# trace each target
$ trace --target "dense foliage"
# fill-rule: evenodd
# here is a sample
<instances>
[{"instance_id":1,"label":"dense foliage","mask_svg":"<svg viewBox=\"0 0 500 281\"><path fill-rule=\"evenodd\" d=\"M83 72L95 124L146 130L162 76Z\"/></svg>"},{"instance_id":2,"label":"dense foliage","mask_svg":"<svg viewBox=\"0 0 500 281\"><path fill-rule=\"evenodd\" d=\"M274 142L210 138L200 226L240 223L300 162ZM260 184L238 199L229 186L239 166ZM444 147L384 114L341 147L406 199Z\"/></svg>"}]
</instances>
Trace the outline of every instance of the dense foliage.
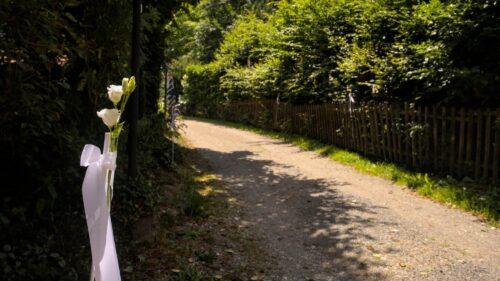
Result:
<instances>
[{"instance_id":1,"label":"dense foliage","mask_svg":"<svg viewBox=\"0 0 500 281\"><path fill-rule=\"evenodd\" d=\"M168 39L172 43L167 56L178 76L183 78L184 100L190 105L206 111L209 104L231 100L273 98L292 103L322 103L345 99L351 92L357 101L408 101L423 104L445 104L483 106L499 106L500 100L497 89L500 84L500 21L498 17L498 0L477 1L469 0L401 0L397 1L377 0L304 0L272 1L259 5L243 5L234 12L216 13L228 1L206 0L186 11L180 11L168 28L171 35Z\"/></svg>"},{"instance_id":2,"label":"dense foliage","mask_svg":"<svg viewBox=\"0 0 500 281\"><path fill-rule=\"evenodd\" d=\"M0 146L2 187L0 193L0 280L88 280L89 255L88 240L81 197L81 183L84 170L79 167L79 156L84 143L92 143L101 146L105 128L96 115L96 109L111 106L106 98L106 85L120 83L121 77L129 75L132 0L87 1L72 0L64 1L36 0L16 1L0 1L0 128ZM162 118L155 115L164 53L164 26L182 1L166 1L144 0L143 25L143 82L141 103L144 116L140 123L140 177L131 182L118 178L116 185L120 190L115 201L116 206L131 206L135 208L116 208L116 228L127 227L126 222L148 210L154 190L154 178L147 172L164 162L166 155L157 153L167 146L161 127ZM124 175L126 141L123 136L118 175Z\"/></svg>"}]
</instances>

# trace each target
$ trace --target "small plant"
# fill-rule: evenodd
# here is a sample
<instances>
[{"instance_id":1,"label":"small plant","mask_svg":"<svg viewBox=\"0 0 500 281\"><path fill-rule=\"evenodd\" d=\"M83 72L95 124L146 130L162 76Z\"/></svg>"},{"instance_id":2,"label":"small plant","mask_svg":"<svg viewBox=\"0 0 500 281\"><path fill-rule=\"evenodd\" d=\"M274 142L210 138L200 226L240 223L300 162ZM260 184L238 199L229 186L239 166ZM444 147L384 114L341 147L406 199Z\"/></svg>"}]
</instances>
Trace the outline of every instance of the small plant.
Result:
<instances>
[{"instance_id":1,"label":"small plant","mask_svg":"<svg viewBox=\"0 0 500 281\"><path fill-rule=\"evenodd\" d=\"M203 272L199 271L199 270L192 266L188 266L186 267L185 267L176 274L171 280L176 281L211 281L215 279L211 277L210 277Z\"/></svg>"},{"instance_id":2,"label":"small plant","mask_svg":"<svg viewBox=\"0 0 500 281\"><path fill-rule=\"evenodd\" d=\"M198 250L200 251L195 251L195 254L198 260L205 262L210 264L214 262L216 258L216 254L212 251L208 250L210 251Z\"/></svg>"},{"instance_id":3,"label":"small plant","mask_svg":"<svg viewBox=\"0 0 500 281\"><path fill-rule=\"evenodd\" d=\"M183 212L186 216L195 217L206 217L207 214L206 210L206 206L207 202L205 198L197 192L193 190L191 190L184 194L181 203L181 208Z\"/></svg>"}]
</instances>

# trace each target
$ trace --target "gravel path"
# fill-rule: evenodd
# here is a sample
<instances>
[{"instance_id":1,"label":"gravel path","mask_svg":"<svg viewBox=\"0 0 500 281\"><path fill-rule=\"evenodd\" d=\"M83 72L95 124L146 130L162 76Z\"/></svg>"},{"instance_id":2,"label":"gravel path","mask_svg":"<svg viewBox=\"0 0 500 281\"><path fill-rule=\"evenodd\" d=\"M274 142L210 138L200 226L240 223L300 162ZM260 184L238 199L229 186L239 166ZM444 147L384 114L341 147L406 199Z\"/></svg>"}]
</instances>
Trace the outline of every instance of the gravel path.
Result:
<instances>
[{"instance_id":1,"label":"gravel path","mask_svg":"<svg viewBox=\"0 0 500 281\"><path fill-rule=\"evenodd\" d=\"M311 152L301 150L295 146L249 132L198 121L186 120L186 136L193 145L211 164L213 168L231 187L233 195L241 205L244 213L240 220L240 225L254 230L260 236L262 248L269 254L271 263L265 275L270 280L500 280L500 231L482 223L473 216L420 197L383 179L363 174Z\"/></svg>"}]
</instances>

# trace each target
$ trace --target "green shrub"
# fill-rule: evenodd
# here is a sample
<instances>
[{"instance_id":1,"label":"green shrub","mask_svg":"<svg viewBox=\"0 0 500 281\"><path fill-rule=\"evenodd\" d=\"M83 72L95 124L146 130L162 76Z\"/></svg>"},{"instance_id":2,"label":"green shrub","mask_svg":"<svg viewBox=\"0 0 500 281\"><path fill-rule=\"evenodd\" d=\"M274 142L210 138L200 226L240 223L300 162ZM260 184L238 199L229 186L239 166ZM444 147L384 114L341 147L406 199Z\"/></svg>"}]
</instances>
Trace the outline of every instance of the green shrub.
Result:
<instances>
[{"instance_id":1,"label":"green shrub","mask_svg":"<svg viewBox=\"0 0 500 281\"><path fill-rule=\"evenodd\" d=\"M346 99L346 93L353 93L357 101L407 101L422 104L443 103L457 105L500 106L500 99L495 90L500 79L499 65L495 63L499 58L498 44L500 25L496 17L496 5L494 0L481 1L461 0L400 1L344 0L292 0L272 2L271 9L261 7L260 13L248 8L242 10L234 23L223 28L223 37L210 43L218 45L210 60L197 60L195 56L184 53L180 56L172 55L173 66L180 73L190 72L193 66L212 69L217 64L218 79L212 79L212 71L200 76L187 73L210 89L196 87L199 95L208 100L224 103L228 100L275 98L292 103L321 103ZM184 15L179 24L185 27L188 23L194 26L202 25L206 19L197 12L195 18ZM187 104L202 104L203 109L212 106L199 98L192 100L193 91L184 91ZM194 49L201 47L200 43L181 36L180 42L191 42ZM196 11L202 6L196 6Z\"/></svg>"}]
</instances>

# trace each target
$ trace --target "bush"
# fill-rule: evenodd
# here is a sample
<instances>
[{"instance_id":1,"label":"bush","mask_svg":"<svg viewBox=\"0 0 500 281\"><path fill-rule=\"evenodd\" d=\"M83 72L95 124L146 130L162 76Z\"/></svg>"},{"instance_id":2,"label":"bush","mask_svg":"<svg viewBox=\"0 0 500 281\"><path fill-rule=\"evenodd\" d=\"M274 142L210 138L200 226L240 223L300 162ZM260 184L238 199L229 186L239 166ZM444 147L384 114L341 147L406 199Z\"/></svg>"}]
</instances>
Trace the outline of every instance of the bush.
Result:
<instances>
[{"instance_id":1,"label":"bush","mask_svg":"<svg viewBox=\"0 0 500 281\"><path fill-rule=\"evenodd\" d=\"M495 15L496 2L492 0L478 2L469 0L389 1L357 0L353 1L335 0L293 0L289 1L276 1L273 9L262 8L260 13L250 9L243 10L224 35L212 60L177 60L173 57L173 66L189 78L194 74L189 71L192 67L207 68L218 65L219 80L213 80L211 75L192 76L201 84L210 85L209 90L199 86L196 93L184 92L186 103L203 104L202 98L224 102L230 100L275 98L296 104L311 103L322 103L346 99L346 93L352 93L357 101L406 101L421 104L440 104L485 106L494 107L500 105L500 98L495 92L500 80L498 65L500 25ZM196 50L197 42L192 42ZM183 54L182 59L190 55ZM196 20L190 24L196 25Z\"/></svg>"}]
</instances>

